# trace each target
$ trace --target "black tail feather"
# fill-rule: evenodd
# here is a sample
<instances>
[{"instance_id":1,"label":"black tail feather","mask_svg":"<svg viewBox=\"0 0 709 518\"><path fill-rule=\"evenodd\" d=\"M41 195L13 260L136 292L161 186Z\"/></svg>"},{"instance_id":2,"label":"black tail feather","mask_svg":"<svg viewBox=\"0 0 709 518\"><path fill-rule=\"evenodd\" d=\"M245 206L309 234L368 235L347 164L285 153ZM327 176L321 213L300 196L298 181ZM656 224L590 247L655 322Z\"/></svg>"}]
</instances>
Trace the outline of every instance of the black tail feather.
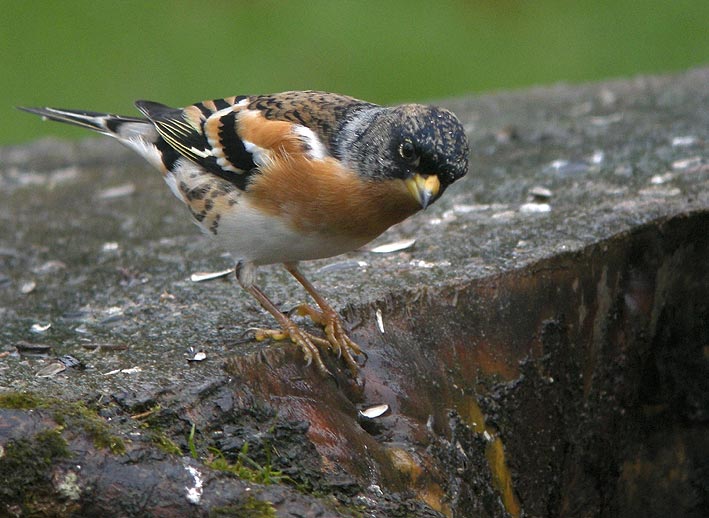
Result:
<instances>
[{"instance_id":1,"label":"black tail feather","mask_svg":"<svg viewBox=\"0 0 709 518\"><path fill-rule=\"evenodd\" d=\"M152 134L152 130L148 130L146 126L151 126L148 120L143 118L123 116L105 113L81 110L62 109L46 107L42 108L30 107L18 107L18 109L40 116L47 120L57 121L93 130L113 137L124 138L137 134Z\"/></svg>"}]
</instances>

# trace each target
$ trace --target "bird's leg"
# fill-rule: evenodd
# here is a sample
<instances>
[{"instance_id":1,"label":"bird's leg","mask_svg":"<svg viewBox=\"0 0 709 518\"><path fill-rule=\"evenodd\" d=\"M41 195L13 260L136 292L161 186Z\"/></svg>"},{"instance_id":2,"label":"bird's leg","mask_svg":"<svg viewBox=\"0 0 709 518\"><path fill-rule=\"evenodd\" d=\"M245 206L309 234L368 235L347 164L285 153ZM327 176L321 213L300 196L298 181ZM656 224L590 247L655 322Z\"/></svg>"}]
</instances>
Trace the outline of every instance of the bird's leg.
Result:
<instances>
[{"instance_id":1,"label":"bird's leg","mask_svg":"<svg viewBox=\"0 0 709 518\"><path fill-rule=\"evenodd\" d=\"M356 374L358 370L358 366L352 356L352 351L356 354L362 354L360 347L346 335L340 316L324 299L298 269L295 263L284 263L285 268L306 290L316 303L319 310L307 304L301 304L294 309L300 316L308 316L316 323L323 326L329 345L338 355L342 355L352 371Z\"/></svg>"},{"instance_id":2,"label":"bird's leg","mask_svg":"<svg viewBox=\"0 0 709 518\"><path fill-rule=\"evenodd\" d=\"M255 268L251 263L238 263L235 270L237 279L242 287L247 291L258 301L261 306L273 316L281 327L282 330L255 329L255 339L264 340L268 338L279 340L289 338L302 349L308 366L314 361L319 371L328 375L332 375L323 362L318 349L313 342L324 341L311 336L299 329L297 325L280 311L270 300L262 290L254 284Z\"/></svg>"}]
</instances>

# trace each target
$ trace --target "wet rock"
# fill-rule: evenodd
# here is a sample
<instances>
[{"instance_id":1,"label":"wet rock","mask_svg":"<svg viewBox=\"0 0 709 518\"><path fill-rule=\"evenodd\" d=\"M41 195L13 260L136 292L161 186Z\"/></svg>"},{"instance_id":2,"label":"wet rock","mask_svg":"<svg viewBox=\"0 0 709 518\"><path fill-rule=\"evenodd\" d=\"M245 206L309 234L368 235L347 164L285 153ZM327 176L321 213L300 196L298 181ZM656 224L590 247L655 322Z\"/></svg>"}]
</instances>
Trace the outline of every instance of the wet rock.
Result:
<instances>
[{"instance_id":1,"label":"wet rock","mask_svg":"<svg viewBox=\"0 0 709 518\"><path fill-rule=\"evenodd\" d=\"M472 171L431 208L390 230L368 249L303 266L342 313L368 355L356 383L335 357L325 359L337 382L305 366L300 351L288 344L253 343L244 330L272 323L228 277L192 283L193 272L222 272L232 267L220 251L194 229L156 173L109 140L91 139L72 144L51 140L0 150L0 185L10 196L1 208L0 245L0 338L14 350L16 343L49 345L56 356L73 355L84 367L38 377L46 358L11 354L0 356L0 472L23 475L0 494L0 514L51 509L100 516L258 514L284 516L447 516L701 516L707 506L709 442L709 272L709 68L677 75L496 94L447 102L470 130ZM265 267L261 287L287 309L304 297L277 267ZM376 246L416 239L416 245L372 254ZM363 422L360 410L381 405L387 412ZM19 289L33 273L38 286L28 296ZM187 351L205 351L206 361L185 361ZM30 330L38 321L53 323L41 335ZM120 351L86 346L120 343Z\"/></svg>"}]
</instances>

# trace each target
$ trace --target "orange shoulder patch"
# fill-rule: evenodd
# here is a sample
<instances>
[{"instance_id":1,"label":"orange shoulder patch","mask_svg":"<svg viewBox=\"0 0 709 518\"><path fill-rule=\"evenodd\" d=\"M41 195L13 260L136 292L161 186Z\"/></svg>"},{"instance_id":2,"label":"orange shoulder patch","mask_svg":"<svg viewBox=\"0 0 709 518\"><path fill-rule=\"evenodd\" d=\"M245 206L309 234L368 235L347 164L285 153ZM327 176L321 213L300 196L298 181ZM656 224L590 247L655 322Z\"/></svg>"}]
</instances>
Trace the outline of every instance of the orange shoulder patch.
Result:
<instances>
[{"instance_id":1,"label":"orange shoulder patch","mask_svg":"<svg viewBox=\"0 0 709 518\"><path fill-rule=\"evenodd\" d=\"M240 112L238 120L238 134L241 139L262 148L285 156L293 154L301 154L303 150L298 135L293 132L294 123L285 121L269 120L264 117L260 112L252 110L244 110Z\"/></svg>"}]
</instances>

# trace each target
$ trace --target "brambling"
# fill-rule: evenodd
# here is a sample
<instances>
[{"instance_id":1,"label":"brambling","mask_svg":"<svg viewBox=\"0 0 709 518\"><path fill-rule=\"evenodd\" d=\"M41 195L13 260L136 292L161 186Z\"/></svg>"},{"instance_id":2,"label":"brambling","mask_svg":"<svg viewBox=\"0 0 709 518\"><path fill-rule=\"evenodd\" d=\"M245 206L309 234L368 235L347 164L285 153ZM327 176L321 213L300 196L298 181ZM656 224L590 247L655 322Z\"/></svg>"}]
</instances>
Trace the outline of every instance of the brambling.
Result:
<instances>
[{"instance_id":1,"label":"brambling","mask_svg":"<svg viewBox=\"0 0 709 518\"><path fill-rule=\"evenodd\" d=\"M322 360L318 346L342 356L355 375L358 368L353 355L363 352L347 335L340 317L300 272L297 262L338 255L361 247L393 225L435 202L451 184L467 173L469 148L463 127L452 112L437 107L414 104L384 107L343 95L312 91L292 91L269 95L238 96L200 102L179 110L146 100L135 103L145 118L55 108L20 108L45 118L81 126L111 136L140 154L161 173L174 195L186 205L198 226L230 252L236 262L236 276L241 287L251 294L277 321L281 330L257 329L255 338L289 339L301 348L309 365L313 361L321 372L329 373ZM302 303L296 311L324 328L325 339L303 331L287 315L282 313L256 284L256 267L280 262L311 296L318 308Z\"/></svg>"}]
</instances>

